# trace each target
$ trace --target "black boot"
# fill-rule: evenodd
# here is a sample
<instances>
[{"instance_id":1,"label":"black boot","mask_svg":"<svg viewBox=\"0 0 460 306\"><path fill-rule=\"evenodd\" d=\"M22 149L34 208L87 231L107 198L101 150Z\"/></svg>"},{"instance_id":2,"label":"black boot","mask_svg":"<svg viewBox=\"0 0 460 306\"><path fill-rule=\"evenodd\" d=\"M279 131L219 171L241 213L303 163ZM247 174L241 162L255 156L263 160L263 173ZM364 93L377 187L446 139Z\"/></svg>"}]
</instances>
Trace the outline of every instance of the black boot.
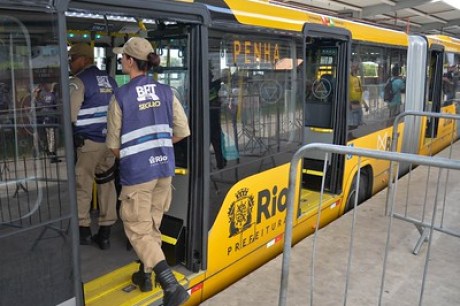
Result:
<instances>
[{"instance_id":1,"label":"black boot","mask_svg":"<svg viewBox=\"0 0 460 306\"><path fill-rule=\"evenodd\" d=\"M86 227L80 226L79 229L80 245L90 245L92 240L90 227Z\"/></svg>"},{"instance_id":2,"label":"black boot","mask_svg":"<svg viewBox=\"0 0 460 306\"><path fill-rule=\"evenodd\" d=\"M185 289L179 284L172 272L170 268L168 268L156 275L156 279L160 284L162 288L164 293L163 302L163 306L178 306L183 304L189 299L189 295Z\"/></svg>"},{"instance_id":3,"label":"black boot","mask_svg":"<svg viewBox=\"0 0 460 306\"><path fill-rule=\"evenodd\" d=\"M145 273L144 270L144 266L142 262L141 262L139 267L139 271L132 274L132 282L137 285L142 292L145 292L152 291L153 286L152 285L151 277L151 273Z\"/></svg>"},{"instance_id":4,"label":"black boot","mask_svg":"<svg viewBox=\"0 0 460 306\"><path fill-rule=\"evenodd\" d=\"M98 233L93 237L93 240L99 245L100 249L105 250L109 249L110 247L110 239L109 241L111 230L111 226L100 226Z\"/></svg>"}]
</instances>

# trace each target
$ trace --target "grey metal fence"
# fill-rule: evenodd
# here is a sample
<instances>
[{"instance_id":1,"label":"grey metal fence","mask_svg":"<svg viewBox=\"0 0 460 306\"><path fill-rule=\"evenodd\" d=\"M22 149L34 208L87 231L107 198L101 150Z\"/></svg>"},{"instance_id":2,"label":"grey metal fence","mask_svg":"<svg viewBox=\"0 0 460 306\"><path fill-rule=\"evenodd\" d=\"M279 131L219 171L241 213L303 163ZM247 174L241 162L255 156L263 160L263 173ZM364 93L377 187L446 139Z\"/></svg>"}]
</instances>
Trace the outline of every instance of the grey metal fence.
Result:
<instances>
[{"instance_id":1,"label":"grey metal fence","mask_svg":"<svg viewBox=\"0 0 460 306\"><path fill-rule=\"evenodd\" d=\"M460 123L460 116L446 113L419 112L415 111L408 111L400 114L394 120L391 146L390 151L396 152L398 141L401 137L398 133L398 124L403 121L408 122L410 126L415 126L423 117L432 122L426 132L428 139L434 139L438 124L434 124L435 120L446 119L457 123L452 125L452 129L458 128ZM420 218L411 218L408 213L409 205L410 183L406 189L406 196L403 205L403 213L394 212L393 217L401 219L414 224L420 233L420 237L415 246L413 252L417 256L423 243L428 240L429 230L430 224L424 222L429 216L429 211L427 206L428 192L429 188L425 188L422 208ZM393 194L395 195L394 189L397 188L397 177L396 173L400 173L400 164L390 163L390 175L393 179L389 182L388 189L388 195L386 201L386 214L388 214L391 204L394 200ZM446 210L447 181L449 183L449 169L446 169L446 184L436 192L436 196L439 196L442 200L442 216L439 226L434 225L440 231L444 231L443 227ZM450 145L445 153L450 160L452 157L453 143L458 139L458 131L451 130L449 141ZM408 171L409 182L411 179L412 172L414 165L410 164L403 169ZM431 167L428 166L425 185L428 185L431 175ZM402 139L406 142L415 142L416 140L412 135L407 139ZM427 155L432 156L431 147L430 145ZM439 177L438 183L441 182L441 177ZM411 144L417 146L420 144ZM402 136L407 137L404 133Z\"/></svg>"},{"instance_id":2,"label":"grey metal fence","mask_svg":"<svg viewBox=\"0 0 460 306\"><path fill-rule=\"evenodd\" d=\"M358 198L356 193L354 201L355 209L348 214L349 232L341 234L348 240L346 249L336 250L337 254L327 254L332 258L344 258L343 278L337 277L338 271L328 274L333 276L326 280L326 286L334 286L340 289L329 296L334 296L333 301L328 301L324 290L325 283L317 284L319 259L322 244L318 242L321 235L319 228L320 216L318 216L316 230L313 237L310 258L310 269L305 276L306 288L309 293L307 305L395 305L395 297L390 297L399 283L409 278L412 285L410 289L400 289L405 297L398 300L398 305L432 305L433 299L427 298L427 286L434 295L443 294L437 288L459 283L457 281L428 279L430 265L437 264L431 262L433 242L441 236L455 237L457 245L460 237L460 223L456 217L460 216L460 206L452 190L446 191L451 181L455 182L460 178L460 161L452 157L452 149L450 149L447 157L438 156L434 157L405 153L378 151L357 148L323 144L311 144L298 149L291 162L284 248L279 296L279 305L287 305L290 267L295 188L298 175L299 164L307 152L314 150L324 154L326 165L331 153L358 156L358 169L360 166L362 157L392 161L391 187L386 194L386 201L389 211L381 216L386 220L386 228L375 229L371 228L356 230L356 223L360 218L360 210L363 206L357 208ZM392 260L392 252L398 245L412 243L412 236L392 241L396 231L400 231L398 222L408 224L412 223L421 229L423 235L416 244L416 250L420 250L421 242L428 241L420 271L404 274L401 263L395 264ZM382 244L379 251L374 252L369 264L365 267L358 253L369 246L362 245L370 241L359 241L366 232L375 232ZM406 176L402 179L397 179L398 167L400 163L409 164L411 171L417 164L417 171L424 171L415 176ZM455 260L457 252L449 255L453 260L452 267L446 269L456 271L460 266ZM413 260L420 261L421 256L415 256L406 250L414 258L406 257L406 262ZM369 276L370 270L377 271L377 276ZM456 305L447 298L443 304ZM336 268L321 266L321 271ZM334 246L329 246L328 252L334 252ZM373 286L365 283L372 279ZM357 172L357 184L359 185L359 171ZM320 202L324 192L322 187ZM448 248L442 252L448 252L452 250ZM460 117L452 116L455 121ZM438 116L451 117L443 114ZM416 114L425 117L426 114ZM322 209L318 209L320 215Z\"/></svg>"}]
</instances>

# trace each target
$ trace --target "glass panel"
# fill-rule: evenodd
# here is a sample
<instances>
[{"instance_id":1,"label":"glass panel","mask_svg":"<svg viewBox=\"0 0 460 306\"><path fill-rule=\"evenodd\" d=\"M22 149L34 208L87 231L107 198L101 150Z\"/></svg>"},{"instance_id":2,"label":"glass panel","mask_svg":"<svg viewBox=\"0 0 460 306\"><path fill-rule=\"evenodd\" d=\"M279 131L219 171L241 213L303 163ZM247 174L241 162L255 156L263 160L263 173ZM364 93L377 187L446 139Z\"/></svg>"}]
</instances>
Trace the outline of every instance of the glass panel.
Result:
<instances>
[{"instance_id":1,"label":"glass panel","mask_svg":"<svg viewBox=\"0 0 460 306\"><path fill-rule=\"evenodd\" d=\"M60 60L58 46L57 17L51 14L22 12L18 15L6 10L0 10L0 210L0 243L2 247L0 265L0 288L20 288L23 294L0 294L0 305L34 305L39 300L41 304L56 305L74 296L72 283L68 279L73 275L71 261L71 240L69 236L69 221L70 215L65 154L62 144L62 128L60 82Z\"/></svg>"},{"instance_id":2,"label":"glass panel","mask_svg":"<svg viewBox=\"0 0 460 306\"><path fill-rule=\"evenodd\" d=\"M433 51L431 51L429 56L429 60L427 70L427 81L429 85L427 92L427 97L425 103L424 110L429 112L433 110L433 100L435 99L435 95L436 93L434 91L436 79L436 72L437 66L438 64L437 59L439 55L439 52Z\"/></svg>"},{"instance_id":3,"label":"glass panel","mask_svg":"<svg viewBox=\"0 0 460 306\"><path fill-rule=\"evenodd\" d=\"M348 124L349 128L355 130L352 134L361 136L380 129L385 126L392 124L392 119L400 112L404 110L405 100L405 92L406 50L380 46L376 46L357 43L352 45L352 59L350 73L349 93L350 103L350 114L348 118ZM395 93L393 98L389 101L385 97L385 88L388 88L391 79L392 89Z\"/></svg>"},{"instance_id":4,"label":"glass panel","mask_svg":"<svg viewBox=\"0 0 460 306\"><path fill-rule=\"evenodd\" d=\"M305 125L324 128L332 128L332 113L336 99L336 86L338 58L337 59L338 49L334 44L336 43L328 40L315 39L315 44L307 44L306 61L307 59L306 88L306 95L307 111L305 117Z\"/></svg>"},{"instance_id":5,"label":"glass panel","mask_svg":"<svg viewBox=\"0 0 460 306\"><path fill-rule=\"evenodd\" d=\"M161 61L161 68L157 73L158 81L162 83L170 85L176 98L180 101L187 115L190 119L189 89L188 76L188 62L189 58L188 53L188 36L176 36L168 37L167 31L162 39L153 41L156 53L160 55ZM176 167L183 168L188 168L187 155L187 144L189 141L189 137L174 145L175 151L175 157Z\"/></svg>"},{"instance_id":6,"label":"glass panel","mask_svg":"<svg viewBox=\"0 0 460 306\"><path fill-rule=\"evenodd\" d=\"M170 85L173 89L173 91L176 96L183 105L186 112L188 114L189 107L187 99L188 93L186 93L188 72L188 60L187 37L177 38L163 39L158 41L154 41L156 52L161 56L161 71L158 72L158 81Z\"/></svg>"},{"instance_id":7,"label":"glass panel","mask_svg":"<svg viewBox=\"0 0 460 306\"><path fill-rule=\"evenodd\" d=\"M226 33L211 31L209 40L210 118L210 140L212 181L211 202L213 207L217 209L228 189L236 182L245 177L256 174L286 162L292 158L292 154L302 142L301 131L303 120L303 103L301 102L300 87L302 56L301 48L293 40L268 37Z\"/></svg>"},{"instance_id":8,"label":"glass panel","mask_svg":"<svg viewBox=\"0 0 460 306\"><path fill-rule=\"evenodd\" d=\"M64 187L60 185L66 177L65 169L60 162L64 154L60 140L62 132L60 111L62 102L59 83L60 77L58 44L56 39L57 33L50 33L56 26L52 15L45 15L47 20L41 19L41 23L49 28L40 33L38 25L32 33L17 19L3 15L0 19L1 25L0 29L2 54L1 63L3 67L0 80L2 90L1 131L1 146L2 172L1 181L2 195L6 196L0 210L2 223L23 226L39 224L62 216L66 206L55 207L56 202L48 198L48 190Z\"/></svg>"},{"instance_id":9,"label":"glass panel","mask_svg":"<svg viewBox=\"0 0 460 306\"><path fill-rule=\"evenodd\" d=\"M446 53L444 61L443 82L442 89L443 92L442 101L443 99L442 106L450 105L454 102L459 98L459 91L460 91L458 79L459 79L459 68L460 60L459 56L453 53Z\"/></svg>"}]
</instances>

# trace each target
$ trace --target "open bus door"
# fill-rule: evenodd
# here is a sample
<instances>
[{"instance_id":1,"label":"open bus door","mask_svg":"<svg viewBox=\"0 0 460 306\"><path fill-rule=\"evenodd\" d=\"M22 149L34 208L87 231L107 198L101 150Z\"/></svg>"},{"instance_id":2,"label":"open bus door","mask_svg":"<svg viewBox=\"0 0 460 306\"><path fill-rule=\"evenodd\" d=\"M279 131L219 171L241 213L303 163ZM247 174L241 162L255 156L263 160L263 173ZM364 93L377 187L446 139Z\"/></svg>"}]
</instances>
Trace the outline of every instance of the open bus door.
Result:
<instances>
[{"instance_id":1,"label":"open bus door","mask_svg":"<svg viewBox=\"0 0 460 306\"><path fill-rule=\"evenodd\" d=\"M444 47L440 45L434 44L430 46L429 52L428 65L429 65L428 96L425 104L424 111L438 113L441 111L442 91L443 66L444 56ZM424 145L426 145L426 142L431 143L432 139L437 137L439 118L427 118L425 133L425 138Z\"/></svg>"},{"instance_id":2,"label":"open bus door","mask_svg":"<svg viewBox=\"0 0 460 306\"><path fill-rule=\"evenodd\" d=\"M346 145L346 122L348 91L348 65L351 49L351 33L344 29L335 28L318 25L306 24L304 28L305 46L304 52L305 56L304 67L306 75L304 138L304 144L319 142L329 144ZM312 152L304 159L303 172L304 187L313 190L320 190L323 173L324 155ZM328 161L327 176L325 182L325 190L335 194L341 193L344 169L344 157L333 154Z\"/></svg>"},{"instance_id":3,"label":"open bus door","mask_svg":"<svg viewBox=\"0 0 460 306\"><path fill-rule=\"evenodd\" d=\"M197 164L205 152L204 140L201 136L206 88L203 76L207 70L206 49L206 27L202 25L209 22L207 12L204 6L195 4L163 2L148 3L144 1L120 5L121 1L112 3L88 5L83 2L71 2L67 12L67 29L70 34L76 34L69 39L72 43L81 42L82 38L76 36L86 29L102 29L89 37L99 35L94 44L105 49L106 63L112 63L112 72L120 86L130 80L122 71L111 49L122 45L128 39L133 36L145 37L152 45L161 60L159 69L154 70L151 76L161 83L170 85L174 94L182 105L188 118L191 136L174 145L176 169L173 180L172 201L168 211L163 217L160 228L162 235L162 248L167 261L179 282L187 288L191 283L189 276L200 271L203 267L207 232L203 232L203 194L204 185L201 165ZM126 248L126 240L121 222L117 222L113 227L111 238L113 253L110 264L101 265L107 255L84 247L80 247L82 279L84 286L85 305L137 305L156 304L161 300L161 287L155 287L147 296L130 283L131 275L138 270L139 264L134 261L137 257L134 251ZM109 22L103 27L97 18L101 13ZM116 245L117 238L123 242L122 247ZM196 295L190 299L197 301L200 297Z\"/></svg>"}]
</instances>

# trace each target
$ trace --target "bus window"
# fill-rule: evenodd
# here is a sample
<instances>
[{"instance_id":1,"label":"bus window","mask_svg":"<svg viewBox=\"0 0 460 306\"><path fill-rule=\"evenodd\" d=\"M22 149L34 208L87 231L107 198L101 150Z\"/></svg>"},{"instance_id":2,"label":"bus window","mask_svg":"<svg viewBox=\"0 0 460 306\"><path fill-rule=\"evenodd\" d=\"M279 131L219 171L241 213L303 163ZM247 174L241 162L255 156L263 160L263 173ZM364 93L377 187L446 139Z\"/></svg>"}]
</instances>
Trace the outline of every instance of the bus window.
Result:
<instances>
[{"instance_id":1,"label":"bus window","mask_svg":"<svg viewBox=\"0 0 460 306\"><path fill-rule=\"evenodd\" d=\"M306 99L309 111L306 112L305 123L308 126L314 126L322 128L332 128L332 119L333 103L336 99L337 60L338 48L332 45L330 47L327 43L321 42L321 46L316 47L312 46L307 49Z\"/></svg>"},{"instance_id":2,"label":"bus window","mask_svg":"<svg viewBox=\"0 0 460 306\"><path fill-rule=\"evenodd\" d=\"M209 44L209 78L210 83L209 104L210 120L209 143L211 154L211 184L210 196L213 209L211 219L213 218L229 189L240 180L255 175L288 161L293 152L301 142L302 106L299 93L301 58L300 48L293 40L287 39L273 40L271 36L229 33L217 31L210 31Z\"/></svg>"},{"instance_id":3,"label":"bus window","mask_svg":"<svg viewBox=\"0 0 460 306\"><path fill-rule=\"evenodd\" d=\"M453 53L449 53L445 53L444 63L443 80L442 85L443 97L442 95L443 101L442 106L447 106L453 104L457 99L457 93L459 90L458 85L459 87L459 71L458 66L460 61L458 56Z\"/></svg>"},{"instance_id":4,"label":"bus window","mask_svg":"<svg viewBox=\"0 0 460 306\"><path fill-rule=\"evenodd\" d=\"M429 64L427 71L428 71L428 82L429 86L428 91L428 97L425 103L425 111L438 113L441 111L442 89L442 78L443 70L444 52L439 50L431 50L429 55L430 57L428 62ZM425 136L428 138L434 138L437 136L439 119L435 118L428 118L427 121Z\"/></svg>"},{"instance_id":5,"label":"bus window","mask_svg":"<svg viewBox=\"0 0 460 306\"><path fill-rule=\"evenodd\" d=\"M405 105L405 92L400 90L397 98L392 102L384 101L384 88L390 79L398 79L404 82L405 78L406 57L407 50L388 46L376 46L369 43L353 42L352 49L352 58L351 62L356 65L357 69L355 73L361 84L361 101L362 119L358 124L354 124L350 117L348 121L349 128L353 130L349 140L369 134L382 129L382 127L389 126L393 124L394 117L400 112L404 111ZM392 69L399 71L397 76L392 76ZM394 85L396 86L401 81L396 81Z\"/></svg>"}]
</instances>

